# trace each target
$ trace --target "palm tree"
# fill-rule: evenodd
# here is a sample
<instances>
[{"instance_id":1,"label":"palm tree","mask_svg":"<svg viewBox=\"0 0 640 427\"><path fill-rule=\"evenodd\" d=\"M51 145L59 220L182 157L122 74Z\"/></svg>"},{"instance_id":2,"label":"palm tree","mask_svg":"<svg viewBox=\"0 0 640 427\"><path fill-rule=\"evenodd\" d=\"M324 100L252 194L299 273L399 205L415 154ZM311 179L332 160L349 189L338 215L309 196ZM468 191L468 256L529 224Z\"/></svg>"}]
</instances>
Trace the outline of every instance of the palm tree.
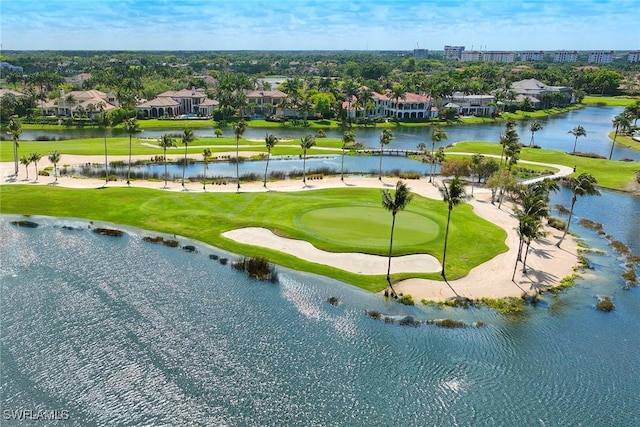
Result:
<instances>
[{"instance_id":1,"label":"palm tree","mask_svg":"<svg viewBox=\"0 0 640 427\"><path fill-rule=\"evenodd\" d=\"M485 158L482 154L477 153L472 155L471 160L471 171L472 175L478 177L478 183L480 180L480 171ZM474 180L472 180L471 185L471 197L473 197L474 190L475 184Z\"/></svg>"},{"instance_id":2,"label":"palm tree","mask_svg":"<svg viewBox=\"0 0 640 427\"><path fill-rule=\"evenodd\" d=\"M22 132L21 126L17 116L9 118L9 124L8 128L12 138L13 142L13 149L15 169L14 175L17 176L18 174L18 150L19 144L18 142L20 135Z\"/></svg>"},{"instance_id":3,"label":"palm tree","mask_svg":"<svg viewBox=\"0 0 640 427\"><path fill-rule=\"evenodd\" d=\"M314 146L316 144L315 137L309 134L301 137L301 147L303 151L303 183L306 187L306 160L307 150Z\"/></svg>"},{"instance_id":4,"label":"palm tree","mask_svg":"<svg viewBox=\"0 0 640 427\"><path fill-rule=\"evenodd\" d=\"M515 128L515 120L509 119L506 124L506 131L500 134L500 143L502 146L501 156L501 160L500 164L502 165L505 153L506 147L510 146L512 151L514 149L514 145L519 143L519 136Z\"/></svg>"},{"instance_id":5,"label":"palm tree","mask_svg":"<svg viewBox=\"0 0 640 427\"><path fill-rule=\"evenodd\" d=\"M177 147L173 138L170 134L163 134L159 139L158 143L161 148L163 148L164 171L164 176L165 184L163 188L167 188L168 173L167 172L167 158L166 154L167 148L172 147Z\"/></svg>"},{"instance_id":6,"label":"palm tree","mask_svg":"<svg viewBox=\"0 0 640 427\"><path fill-rule=\"evenodd\" d=\"M140 132L141 130L135 118L130 118L125 121L124 126L125 130L129 136L129 156L127 178L127 185L130 185L130 177L132 158L132 136L136 133Z\"/></svg>"},{"instance_id":7,"label":"palm tree","mask_svg":"<svg viewBox=\"0 0 640 427\"><path fill-rule=\"evenodd\" d=\"M239 140L242 136L246 129L246 125L242 120L234 125L234 132L236 139L236 161L237 183L237 190L241 189L240 188L239 169Z\"/></svg>"},{"instance_id":8,"label":"palm tree","mask_svg":"<svg viewBox=\"0 0 640 427\"><path fill-rule=\"evenodd\" d=\"M405 99L407 91L403 85L399 84L393 87L389 95L390 99L395 102L391 105L393 105L395 109L395 118L399 118L398 116L399 110L399 106L398 104L400 99Z\"/></svg>"},{"instance_id":9,"label":"palm tree","mask_svg":"<svg viewBox=\"0 0 640 427\"><path fill-rule=\"evenodd\" d=\"M194 141L196 138L192 130L188 128L185 128L181 139L185 149L183 166L182 183L182 187L185 188L185 174L187 162L187 154L188 144Z\"/></svg>"},{"instance_id":10,"label":"palm tree","mask_svg":"<svg viewBox=\"0 0 640 427\"><path fill-rule=\"evenodd\" d=\"M385 209L391 212L392 216L392 222L390 238L390 243L388 259L388 269L386 278L388 284L392 291L392 297L396 295L391 282L390 275L391 260L393 243L393 239L396 215L399 211L404 210L413 197L410 193L410 189L402 181L398 181L396 185L396 190L393 196L389 190L382 190L382 204Z\"/></svg>"},{"instance_id":11,"label":"palm tree","mask_svg":"<svg viewBox=\"0 0 640 427\"><path fill-rule=\"evenodd\" d=\"M571 205L568 220L563 235L556 245L559 248L566 235L569 229L574 207L578 197L595 195L599 196L600 192L597 188L597 181L595 177L589 174L583 173L576 178L572 177L569 178L569 185L572 190L573 196L572 194Z\"/></svg>"},{"instance_id":12,"label":"palm tree","mask_svg":"<svg viewBox=\"0 0 640 427\"><path fill-rule=\"evenodd\" d=\"M630 127L631 121L630 115L623 113L615 116L612 123L615 130L614 136L610 152L608 159L611 160L618 133L621 127L624 131L624 129Z\"/></svg>"},{"instance_id":13,"label":"palm tree","mask_svg":"<svg viewBox=\"0 0 640 427\"><path fill-rule=\"evenodd\" d=\"M108 162L107 143L107 128L112 124L111 116L104 109L105 105L104 102L100 102L99 107L101 115L100 116L100 125L103 129L104 133L104 143L105 165L105 185L107 185L109 180Z\"/></svg>"},{"instance_id":14,"label":"palm tree","mask_svg":"<svg viewBox=\"0 0 640 427\"><path fill-rule=\"evenodd\" d=\"M209 148L205 148L202 154L204 162L203 179L203 190L207 191L206 190L206 172L208 168L208 163L210 159L212 154L210 149Z\"/></svg>"},{"instance_id":15,"label":"palm tree","mask_svg":"<svg viewBox=\"0 0 640 427\"><path fill-rule=\"evenodd\" d=\"M587 134L585 129L580 125L578 125L570 131L567 133L569 133L575 136L575 140L572 153L575 153L578 138L582 136L586 137Z\"/></svg>"},{"instance_id":16,"label":"palm tree","mask_svg":"<svg viewBox=\"0 0 640 427\"><path fill-rule=\"evenodd\" d=\"M432 146L431 155L430 175L429 182L433 182L433 179L435 171L435 145L436 143L447 139L448 137L445 131L439 127L432 130L431 137Z\"/></svg>"},{"instance_id":17,"label":"palm tree","mask_svg":"<svg viewBox=\"0 0 640 427\"><path fill-rule=\"evenodd\" d=\"M41 155L38 153L31 153L30 156L30 161L34 163L35 169L35 176L36 174L35 180L37 183L38 177L38 162L41 158Z\"/></svg>"},{"instance_id":18,"label":"palm tree","mask_svg":"<svg viewBox=\"0 0 640 427\"><path fill-rule=\"evenodd\" d=\"M443 255L441 276L446 280L445 268L447 247L451 213L454 207L462 203L466 195L465 193L464 186L458 177L454 177L449 186L445 185L438 188L443 196L443 200L448 204L448 212Z\"/></svg>"},{"instance_id":19,"label":"palm tree","mask_svg":"<svg viewBox=\"0 0 640 427\"><path fill-rule=\"evenodd\" d=\"M28 167L31 163L31 157L27 155L23 155L19 160L21 164L25 166L26 176L26 180L28 180Z\"/></svg>"},{"instance_id":20,"label":"palm tree","mask_svg":"<svg viewBox=\"0 0 640 427\"><path fill-rule=\"evenodd\" d=\"M389 129L384 129L381 133L379 138L380 146L380 153L379 176L379 180L382 180L382 164L383 150L384 146L390 143L390 142L393 138L394 137L392 131Z\"/></svg>"},{"instance_id":21,"label":"palm tree","mask_svg":"<svg viewBox=\"0 0 640 427\"><path fill-rule=\"evenodd\" d=\"M355 141L355 133L350 130L343 132L343 136L342 141L343 142L342 149L341 173L341 181L344 181L344 162L345 152L347 148L349 145L354 143Z\"/></svg>"},{"instance_id":22,"label":"palm tree","mask_svg":"<svg viewBox=\"0 0 640 427\"><path fill-rule=\"evenodd\" d=\"M531 136L530 145L531 146L535 145L534 144L534 135L536 131L542 130L543 126L542 125L539 121L533 121L530 125Z\"/></svg>"},{"instance_id":23,"label":"palm tree","mask_svg":"<svg viewBox=\"0 0 640 427\"><path fill-rule=\"evenodd\" d=\"M265 138L265 142L267 150L267 160L265 170L264 181L263 185L266 189L267 173L269 163L270 155L272 149L278 142L278 140L276 136L272 134L266 134Z\"/></svg>"},{"instance_id":24,"label":"palm tree","mask_svg":"<svg viewBox=\"0 0 640 427\"><path fill-rule=\"evenodd\" d=\"M54 173L55 181L53 182L57 182L58 175L57 174L57 164L59 163L61 156L59 152L57 151L51 151L53 152L49 152L48 159L53 165L54 167Z\"/></svg>"}]
</instances>

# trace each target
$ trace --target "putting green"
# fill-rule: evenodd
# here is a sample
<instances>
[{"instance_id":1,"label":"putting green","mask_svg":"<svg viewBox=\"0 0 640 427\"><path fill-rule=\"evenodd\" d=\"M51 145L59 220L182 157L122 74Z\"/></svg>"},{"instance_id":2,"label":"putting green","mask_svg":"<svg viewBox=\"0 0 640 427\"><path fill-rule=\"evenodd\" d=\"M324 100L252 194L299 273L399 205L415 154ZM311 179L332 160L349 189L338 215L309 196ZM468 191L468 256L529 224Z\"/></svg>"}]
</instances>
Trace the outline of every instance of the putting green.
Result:
<instances>
[{"instance_id":1,"label":"putting green","mask_svg":"<svg viewBox=\"0 0 640 427\"><path fill-rule=\"evenodd\" d=\"M316 209L304 212L295 220L300 229L317 239L332 243L341 243L348 242L361 246L364 250L369 251L374 248L381 250L388 249L392 218L391 213L382 207L364 206L355 206L351 207L336 207ZM429 242L437 238L441 228L428 217L409 211L402 211L397 213L394 234L394 251L401 250L405 246L414 246Z\"/></svg>"}]
</instances>

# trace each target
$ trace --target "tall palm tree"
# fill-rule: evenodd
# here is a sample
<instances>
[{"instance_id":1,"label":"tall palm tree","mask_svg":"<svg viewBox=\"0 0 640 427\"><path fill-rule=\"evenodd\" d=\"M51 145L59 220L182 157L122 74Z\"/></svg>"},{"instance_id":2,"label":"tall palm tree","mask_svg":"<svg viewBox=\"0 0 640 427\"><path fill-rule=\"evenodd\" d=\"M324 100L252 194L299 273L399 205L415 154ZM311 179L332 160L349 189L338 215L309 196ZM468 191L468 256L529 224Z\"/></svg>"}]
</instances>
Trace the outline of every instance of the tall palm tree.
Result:
<instances>
[{"instance_id":1,"label":"tall palm tree","mask_svg":"<svg viewBox=\"0 0 640 427\"><path fill-rule=\"evenodd\" d=\"M595 177L589 174L583 173L576 178L572 177L569 178L569 185L572 190L573 195L572 195L570 211L566 226L563 235L556 245L559 248L566 235L569 229L573 213L574 207L578 197L595 195L599 196L600 192L597 188L597 181Z\"/></svg>"},{"instance_id":2,"label":"tall palm tree","mask_svg":"<svg viewBox=\"0 0 640 427\"><path fill-rule=\"evenodd\" d=\"M441 193L445 202L448 203L448 212L443 255L441 276L446 280L446 275L445 271L447 247L450 224L451 213L454 207L464 202L465 194L464 186L457 176L449 184L449 186L445 185L438 188Z\"/></svg>"},{"instance_id":3,"label":"tall palm tree","mask_svg":"<svg viewBox=\"0 0 640 427\"><path fill-rule=\"evenodd\" d=\"M608 159L611 160L616 141L620 128L624 129L630 127L631 123L631 118L629 114L621 113L623 114L616 115L613 120L612 123L615 130L614 136L610 152Z\"/></svg>"},{"instance_id":4,"label":"tall palm tree","mask_svg":"<svg viewBox=\"0 0 640 427\"><path fill-rule=\"evenodd\" d=\"M528 145L533 146L534 144L534 136L535 132L542 130L543 128L542 124L539 121L535 120L537 121L533 121L530 125L531 137L530 144Z\"/></svg>"},{"instance_id":5,"label":"tall palm tree","mask_svg":"<svg viewBox=\"0 0 640 427\"><path fill-rule=\"evenodd\" d=\"M163 149L164 171L164 178L165 184L163 188L167 188L168 173L167 170L167 158L166 154L167 148L172 147L176 147L176 144L173 138L170 134L164 134L159 138L158 145Z\"/></svg>"},{"instance_id":6,"label":"tall palm tree","mask_svg":"<svg viewBox=\"0 0 640 427\"><path fill-rule=\"evenodd\" d=\"M19 144L18 142L20 135L22 132L21 126L17 116L14 116L9 119L9 124L8 128L12 138L13 144L13 149L15 169L14 175L17 177L18 173L18 164L19 166L18 151Z\"/></svg>"},{"instance_id":7,"label":"tall palm tree","mask_svg":"<svg viewBox=\"0 0 640 427\"><path fill-rule=\"evenodd\" d=\"M35 180L37 183L39 171L38 170L38 162L41 158L41 156L39 153L33 152L35 153L31 153L29 157L31 162L34 163L35 169Z\"/></svg>"},{"instance_id":8,"label":"tall palm tree","mask_svg":"<svg viewBox=\"0 0 640 427\"><path fill-rule=\"evenodd\" d=\"M183 132L181 140L185 147L183 167L182 182L182 187L185 188L185 174L187 162L187 156L188 144L194 141L196 138L192 130L186 127Z\"/></svg>"},{"instance_id":9,"label":"tall palm tree","mask_svg":"<svg viewBox=\"0 0 640 427\"><path fill-rule=\"evenodd\" d=\"M130 177L132 158L132 136L136 133L142 132L138 124L136 118L130 118L125 121L124 126L125 130L129 136L129 156L127 178L127 185L130 185Z\"/></svg>"},{"instance_id":10,"label":"tall palm tree","mask_svg":"<svg viewBox=\"0 0 640 427\"><path fill-rule=\"evenodd\" d=\"M54 182L57 182L58 177L57 172L57 165L59 162L61 157L60 152L56 151L49 152L48 159L53 165L54 167L54 175L55 179Z\"/></svg>"},{"instance_id":11,"label":"tall palm tree","mask_svg":"<svg viewBox=\"0 0 640 427\"><path fill-rule=\"evenodd\" d=\"M269 162L271 151L274 146L278 143L278 140L276 136L272 134L266 134L265 138L265 142L267 150L267 160L265 168L264 182L263 183L264 188L266 188L267 177L267 173Z\"/></svg>"},{"instance_id":12,"label":"tall palm tree","mask_svg":"<svg viewBox=\"0 0 640 427\"><path fill-rule=\"evenodd\" d=\"M301 147L303 151L303 183L306 187L306 162L307 150L314 146L316 144L315 137L310 134L301 137Z\"/></svg>"},{"instance_id":13,"label":"tall palm tree","mask_svg":"<svg viewBox=\"0 0 640 427\"><path fill-rule=\"evenodd\" d=\"M383 152L384 146L385 146L390 143L390 142L393 138L394 137L392 131L389 129L384 129L381 133L379 137L380 147L380 152L379 175L379 180L382 180L382 164Z\"/></svg>"},{"instance_id":14,"label":"tall palm tree","mask_svg":"<svg viewBox=\"0 0 640 427\"><path fill-rule=\"evenodd\" d=\"M388 258L388 269L386 279L388 284L392 291L392 297L396 295L391 282L390 275L391 260L392 252L394 231L395 225L396 215L399 211L404 210L413 197L410 193L410 188L405 185L402 181L398 181L396 185L396 190L394 195L388 190L382 190L382 204L385 209L391 212L392 216L392 223L390 237L390 244Z\"/></svg>"},{"instance_id":15,"label":"tall palm tree","mask_svg":"<svg viewBox=\"0 0 640 427\"><path fill-rule=\"evenodd\" d=\"M108 162L107 139L107 130L109 126L110 126L112 122L110 114L104 110L105 106L104 102L99 102L100 118L100 125L103 129L104 143L105 165L105 185L107 185L109 180Z\"/></svg>"},{"instance_id":16,"label":"tall palm tree","mask_svg":"<svg viewBox=\"0 0 640 427\"><path fill-rule=\"evenodd\" d=\"M570 131L567 133L569 133L575 136L575 139L572 153L576 153L576 147L578 138L582 136L586 137L587 133L585 129L580 125L578 125Z\"/></svg>"},{"instance_id":17,"label":"tall palm tree","mask_svg":"<svg viewBox=\"0 0 640 427\"><path fill-rule=\"evenodd\" d=\"M19 160L21 164L25 166L26 176L26 180L28 180L28 167L31 163L31 157L28 155L23 155Z\"/></svg>"},{"instance_id":18,"label":"tall palm tree","mask_svg":"<svg viewBox=\"0 0 640 427\"><path fill-rule=\"evenodd\" d=\"M209 148L205 148L202 153L204 166L203 175L203 190L207 191L206 190L206 172L208 168L208 163L212 155L211 151Z\"/></svg>"},{"instance_id":19,"label":"tall palm tree","mask_svg":"<svg viewBox=\"0 0 640 427\"><path fill-rule=\"evenodd\" d=\"M405 99L407 91L403 85L399 84L392 87L389 96L392 101L394 101L393 105L395 109L395 117L398 118L399 107L398 104L400 99Z\"/></svg>"},{"instance_id":20,"label":"tall palm tree","mask_svg":"<svg viewBox=\"0 0 640 427\"><path fill-rule=\"evenodd\" d=\"M344 181L344 160L345 154L347 147L354 143L355 141L355 134L352 130L348 130L343 133L342 142L343 142L342 147L341 174L341 181Z\"/></svg>"},{"instance_id":21,"label":"tall palm tree","mask_svg":"<svg viewBox=\"0 0 640 427\"><path fill-rule=\"evenodd\" d=\"M242 120L234 125L234 132L236 140L236 161L237 183L237 190L241 189L240 188L239 167L239 140L242 136L246 129L246 125Z\"/></svg>"},{"instance_id":22,"label":"tall palm tree","mask_svg":"<svg viewBox=\"0 0 640 427\"><path fill-rule=\"evenodd\" d=\"M433 182L434 175L435 171L435 145L436 143L447 139L448 137L445 131L438 127L432 130L431 137L432 146L431 155L430 175L429 182Z\"/></svg>"},{"instance_id":23,"label":"tall palm tree","mask_svg":"<svg viewBox=\"0 0 640 427\"><path fill-rule=\"evenodd\" d=\"M501 156L501 160L500 164L502 165L504 159L505 149L509 146L513 150L515 145L519 143L519 136L515 128L516 124L514 120L509 119L506 124L506 128L504 132L500 134L500 143L502 146Z\"/></svg>"}]
</instances>

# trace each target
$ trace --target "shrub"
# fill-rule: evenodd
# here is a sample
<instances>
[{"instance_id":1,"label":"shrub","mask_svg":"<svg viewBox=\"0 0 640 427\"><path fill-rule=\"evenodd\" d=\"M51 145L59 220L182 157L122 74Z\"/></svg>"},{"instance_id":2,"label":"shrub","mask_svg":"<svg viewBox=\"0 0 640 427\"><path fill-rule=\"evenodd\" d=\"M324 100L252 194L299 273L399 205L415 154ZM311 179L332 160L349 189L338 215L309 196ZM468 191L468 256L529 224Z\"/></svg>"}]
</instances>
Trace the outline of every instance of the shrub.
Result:
<instances>
[{"instance_id":1,"label":"shrub","mask_svg":"<svg viewBox=\"0 0 640 427\"><path fill-rule=\"evenodd\" d=\"M99 227L94 229L94 233L116 237L120 237L124 235L124 232L120 230L104 228Z\"/></svg>"},{"instance_id":2,"label":"shrub","mask_svg":"<svg viewBox=\"0 0 640 427\"><path fill-rule=\"evenodd\" d=\"M410 326L415 327L420 326L421 322L416 320L411 316L406 316L399 320L398 324L402 326Z\"/></svg>"},{"instance_id":3,"label":"shrub","mask_svg":"<svg viewBox=\"0 0 640 427\"><path fill-rule=\"evenodd\" d=\"M549 217L547 220L548 225L553 228L563 231L566 227L566 222L558 218L554 217Z\"/></svg>"},{"instance_id":4,"label":"shrub","mask_svg":"<svg viewBox=\"0 0 640 427\"><path fill-rule=\"evenodd\" d=\"M240 261L233 263L232 266L240 271L244 271L251 277L259 280L270 281L275 281L276 277L275 268L265 258L245 258Z\"/></svg>"},{"instance_id":5,"label":"shrub","mask_svg":"<svg viewBox=\"0 0 640 427\"><path fill-rule=\"evenodd\" d=\"M330 304L334 306L338 306L339 304L339 299L336 297L329 297L327 301Z\"/></svg>"},{"instance_id":6,"label":"shrub","mask_svg":"<svg viewBox=\"0 0 640 427\"><path fill-rule=\"evenodd\" d=\"M500 299L482 298L479 300L479 304L492 308L503 314L518 314L522 312L522 308L525 304L525 301L521 298L511 297L509 298Z\"/></svg>"},{"instance_id":7,"label":"shrub","mask_svg":"<svg viewBox=\"0 0 640 427\"><path fill-rule=\"evenodd\" d=\"M623 243L619 241L611 241L610 243L613 248L618 252L622 254L626 254L629 253L629 248Z\"/></svg>"},{"instance_id":8,"label":"shrub","mask_svg":"<svg viewBox=\"0 0 640 427\"><path fill-rule=\"evenodd\" d=\"M34 222L25 220L19 220L17 221L12 221L11 224L14 225L22 227L33 228L39 227L38 226L38 224Z\"/></svg>"},{"instance_id":9,"label":"shrub","mask_svg":"<svg viewBox=\"0 0 640 427\"><path fill-rule=\"evenodd\" d=\"M381 317L381 316L380 312L373 310L369 311L366 311L366 314L370 317L374 319L380 319Z\"/></svg>"},{"instance_id":10,"label":"shrub","mask_svg":"<svg viewBox=\"0 0 640 427\"><path fill-rule=\"evenodd\" d=\"M606 312L610 312L614 310L615 309L615 305L614 305L610 296L601 296L603 297L598 297L599 301L596 303L595 307L599 310Z\"/></svg>"},{"instance_id":11,"label":"shrub","mask_svg":"<svg viewBox=\"0 0 640 427\"><path fill-rule=\"evenodd\" d=\"M461 321L450 319L437 319L433 320L426 321L428 322L426 323L441 327L452 328L460 328L467 327L468 325Z\"/></svg>"},{"instance_id":12,"label":"shrub","mask_svg":"<svg viewBox=\"0 0 640 427\"><path fill-rule=\"evenodd\" d=\"M585 218L583 218L579 220L579 224L584 227L593 230L598 231L602 231L603 229L603 225L599 223L597 223Z\"/></svg>"},{"instance_id":13,"label":"shrub","mask_svg":"<svg viewBox=\"0 0 640 427\"><path fill-rule=\"evenodd\" d=\"M397 301L405 305L411 305L411 306L415 305L414 301L411 295L409 294L405 295L402 295Z\"/></svg>"}]
</instances>

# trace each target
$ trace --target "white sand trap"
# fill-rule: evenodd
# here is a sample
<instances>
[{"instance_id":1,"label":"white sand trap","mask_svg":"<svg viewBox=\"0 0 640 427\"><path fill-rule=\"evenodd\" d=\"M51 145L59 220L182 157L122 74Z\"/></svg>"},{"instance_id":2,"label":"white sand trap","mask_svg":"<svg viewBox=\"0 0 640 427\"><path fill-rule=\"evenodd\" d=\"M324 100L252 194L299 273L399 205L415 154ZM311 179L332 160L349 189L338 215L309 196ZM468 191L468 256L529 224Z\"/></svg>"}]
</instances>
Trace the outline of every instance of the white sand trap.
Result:
<instances>
[{"instance_id":1,"label":"white sand trap","mask_svg":"<svg viewBox=\"0 0 640 427\"><path fill-rule=\"evenodd\" d=\"M268 229L255 227L248 227L223 233L222 236L233 240L237 242L271 249L286 253L304 260L333 267L357 274L372 275L387 274L388 257L357 253L336 253L324 251L315 247L309 242L285 238L276 235ZM430 255L422 254L395 257L391 259L391 273L429 273L441 271L441 266L436 258Z\"/></svg>"}]
</instances>

